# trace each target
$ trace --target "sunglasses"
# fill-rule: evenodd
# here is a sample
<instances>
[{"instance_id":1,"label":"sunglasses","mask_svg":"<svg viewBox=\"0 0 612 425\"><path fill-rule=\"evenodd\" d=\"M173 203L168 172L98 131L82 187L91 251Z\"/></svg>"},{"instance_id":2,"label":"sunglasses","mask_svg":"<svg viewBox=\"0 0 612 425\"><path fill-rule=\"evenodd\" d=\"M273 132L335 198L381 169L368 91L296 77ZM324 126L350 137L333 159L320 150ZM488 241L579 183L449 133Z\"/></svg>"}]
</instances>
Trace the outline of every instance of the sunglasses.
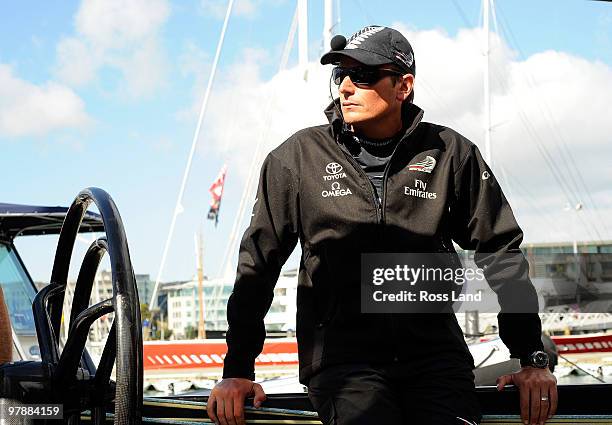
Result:
<instances>
[{"instance_id":1,"label":"sunglasses","mask_svg":"<svg viewBox=\"0 0 612 425\"><path fill-rule=\"evenodd\" d=\"M382 69L370 67L356 67L346 68L338 66L332 69L332 80L337 85L341 84L345 77L350 77L352 83L358 85L372 85L379 81L382 78L389 75L403 75L401 72L387 69Z\"/></svg>"}]
</instances>

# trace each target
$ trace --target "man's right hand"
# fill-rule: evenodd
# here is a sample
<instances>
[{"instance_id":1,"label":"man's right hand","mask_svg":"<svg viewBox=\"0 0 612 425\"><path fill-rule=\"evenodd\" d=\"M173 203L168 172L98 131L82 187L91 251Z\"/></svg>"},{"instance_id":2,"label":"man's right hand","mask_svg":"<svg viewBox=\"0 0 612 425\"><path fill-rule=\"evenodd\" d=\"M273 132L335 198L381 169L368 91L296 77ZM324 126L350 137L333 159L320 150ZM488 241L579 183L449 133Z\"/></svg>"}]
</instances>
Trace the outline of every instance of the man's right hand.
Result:
<instances>
[{"instance_id":1,"label":"man's right hand","mask_svg":"<svg viewBox=\"0 0 612 425\"><path fill-rule=\"evenodd\" d=\"M245 378L226 378L217 383L212 390L209 396L207 404L207 410L209 418L217 424L226 425L245 425L244 410L244 402L247 397L254 396L254 406L258 409L266 398L266 396L261 385Z\"/></svg>"}]
</instances>

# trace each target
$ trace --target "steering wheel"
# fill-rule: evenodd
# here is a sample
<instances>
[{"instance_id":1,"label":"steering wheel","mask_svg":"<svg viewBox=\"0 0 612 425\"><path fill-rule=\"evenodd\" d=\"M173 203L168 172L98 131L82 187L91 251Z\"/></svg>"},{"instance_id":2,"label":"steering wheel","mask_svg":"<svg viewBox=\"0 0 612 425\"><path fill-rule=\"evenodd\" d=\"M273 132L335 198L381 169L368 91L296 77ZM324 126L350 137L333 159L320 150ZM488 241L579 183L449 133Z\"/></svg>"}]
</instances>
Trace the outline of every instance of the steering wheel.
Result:
<instances>
[{"instance_id":1,"label":"steering wheel","mask_svg":"<svg viewBox=\"0 0 612 425\"><path fill-rule=\"evenodd\" d=\"M106 424L106 406L114 400L114 424L141 424L143 397L143 349L139 298L124 228L117 208L111 197L100 188L89 188L80 192L67 212L59 237L50 283L36 295L33 306L38 339L43 363L49 371L50 385L54 401L64 404L64 419L69 423L79 423L82 409L90 407L94 424ZM101 215L106 235L95 240L86 252L75 287L70 316L69 329L63 350L59 353L59 339L63 305L72 253L80 225L85 213L92 202L96 205ZM116 313L109 333L97 369L85 349L90 327L95 320L111 312ZM110 258L112 274L112 297L94 305L88 306L96 273L101 260L107 252ZM116 382L111 381L110 376L116 362ZM95 371L93 376L87 371Z\"/></svg>"}]
</instances>

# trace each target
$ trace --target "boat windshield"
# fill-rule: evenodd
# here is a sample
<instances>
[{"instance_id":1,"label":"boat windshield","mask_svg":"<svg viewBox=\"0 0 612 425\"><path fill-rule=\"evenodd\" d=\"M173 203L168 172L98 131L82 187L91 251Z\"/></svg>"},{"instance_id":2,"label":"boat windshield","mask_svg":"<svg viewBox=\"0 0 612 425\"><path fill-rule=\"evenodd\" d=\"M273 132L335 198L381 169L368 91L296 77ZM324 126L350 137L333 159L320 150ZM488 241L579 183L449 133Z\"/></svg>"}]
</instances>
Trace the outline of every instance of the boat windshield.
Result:
<instances>
[{"instance_id":1,"label":"boat windshield","mask_svg":"<svg viewBox=\"0 0 612 425\"><path fill-rule=\"evenodd\" d=\"M36 294L35 289L30 279L17 255L15 250L12 246L0 243L0 285L3 291L16 341L14 341L18 359L29 360L40 360L40 354L36 335L36 331L32 309L32 304Z\"/></svg>"}]
</instances>

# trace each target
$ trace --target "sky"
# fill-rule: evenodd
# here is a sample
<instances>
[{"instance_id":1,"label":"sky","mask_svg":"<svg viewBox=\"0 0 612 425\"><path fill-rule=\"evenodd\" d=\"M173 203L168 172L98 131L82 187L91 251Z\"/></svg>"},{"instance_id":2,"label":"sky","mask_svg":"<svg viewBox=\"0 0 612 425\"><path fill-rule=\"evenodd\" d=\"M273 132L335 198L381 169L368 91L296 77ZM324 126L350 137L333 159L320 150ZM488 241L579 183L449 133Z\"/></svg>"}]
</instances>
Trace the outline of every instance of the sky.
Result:
<instances>
[{"instance_id":1,"label":"sky","mask_svg":"<svg viewBox=\"0 0 612 425\"><path fill-rule=\"evenodd\" d=\"M3 0L0 23L0 164L3 174L0 201L42 205L68 205L83 187L97 186L112 194L125 225L135 272L157 276L228 3L216 0L93 0L45 2ZM529 242L612 240L612 151L609 100L612 96L612 3L580 0L496 1L497 32L491 31L492 167ZM309 62L306 72L297 65L297 36L285 67L279 69L297 3L287 0L236 0L230 20L185 192L161 281L191 279L196 269L194 234L202 231L205 275L219 276L227 254L235 262L238 247L227 245L252 164L258 173L259 157L254 153L260 139L264 154L301 128L326 122L322 111L329 102L329 66L319 66L318 59L323 52L323 1L309 2ZM361 0L335 2L336 33L349 35L368 24L391 26L403 32L413 45L416 63L415 103L425 110L424 119L454 128L484 149L482 20L479 0L389 1L374 3ZM23 238L16 243L35 281L48 281L57 238ZM218 227L206 218L210 197L208 189L224 164L229 165ZM78 242L71 273L74 277L90 235ZM296 267L300 253L294 253L287 265ZM248 212L256 193L247 189ZM248 223L242 222L237 231L239 237Z\"/></svg>"}]
</instances>

